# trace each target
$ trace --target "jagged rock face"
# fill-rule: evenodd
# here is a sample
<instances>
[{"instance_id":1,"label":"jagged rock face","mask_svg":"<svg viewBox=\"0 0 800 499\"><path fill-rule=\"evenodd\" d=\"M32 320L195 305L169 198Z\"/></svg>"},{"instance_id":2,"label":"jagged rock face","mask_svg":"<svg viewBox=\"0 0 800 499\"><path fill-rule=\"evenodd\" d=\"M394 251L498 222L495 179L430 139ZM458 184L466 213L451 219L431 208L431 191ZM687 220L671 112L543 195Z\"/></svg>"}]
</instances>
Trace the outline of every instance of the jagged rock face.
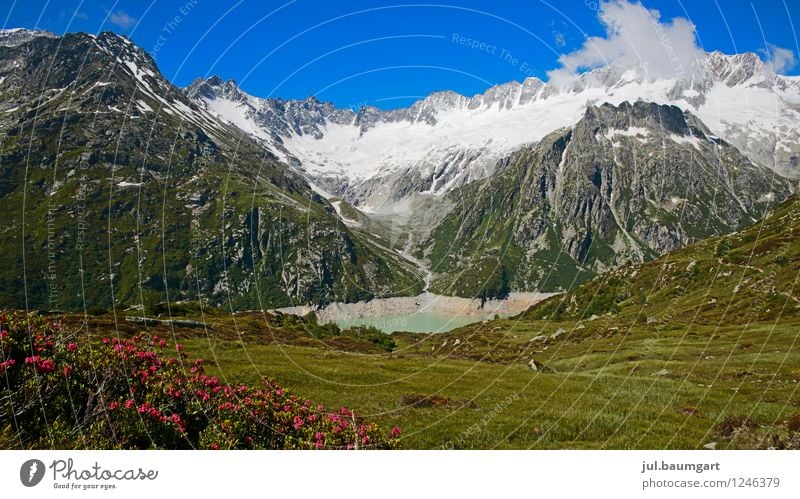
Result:
<instances>
[{"instance_id":1,"label":"jagged rock face","mask_svg":"<svg viewBox=\"0 0 800 499\"><path fill-rule=\"evenodd\" d=\"M264 99L251 96L240 90L234 81L225 81L215 75L207 80L197 79L185 89L187 96L218 115L224 116L226 108L236 108L253 121L255 129L245 129L257 138L268 139L268 143L280 144L280 137L295 134L302 136L309 135L318 139L322 138L324 126L328 123L339 124L352 123L355 116L352 110L338 110L330 103L323 103L312 97L303 101L268 98ZM223 108L208 105L217 100ZM242 125L242 120L231 120L233 124Z\"/></svg>"},{"instance_id":2,"label":"jagged rock face","mask_svg":"<svg viewBox=\"0 0 800 499\"><path fill-rule=\"evenodd\" d=\"M238 129L219 121L163 78L151 57L127 39L107 32L100 35L72 34L61 37L28 33L0 46L0 211L5 218L0 246L0 307L82 308L120 306L168 300L201 299L238 308L269 308L283 305L366 299L376 295L413 294L423 285L409 263L375 245L368 236L344 226L331 205L312 191L306 181ZM0 41L9 38L0 31Z\"/></svg>"},{"instance_id":3,"label":"jagged rock face","mask_svg":"<svg viewBox=\"0 0 800 499\"><path fill-rule=\"evenodd\" d=\"M774 202L788 196L790 184L766 168L753 164L734 147L713 135L698 118L675 107L639 102L635 104L592 106L575 126L551 134L534 146L519 151L499 163L500 171L490 178L454 191L449 197L456 206L419 251L430 258L434 271L440 274L432 289L468 297L486 291L489 297L508 290L563 290L594 274L630 262L639 262L709 236L729 233L762 217Z\"/></svg>"},{"instance_id":4,"label":"jagged rock face","mask_svg":"<svg viewBox=\"0 0 800 499\"><path fill-rule=\"evenodd\" d=\"M535 78L499 85L470 98L451 92L436 92L408 108L384 111L366 105L356 110L336 108L316 100L296 101L243 97L233 82L215 79L195 83L189 90L194 99L220 116L267 140L267 145L288 162L298 167L312 182L328 186L334 192L347 194L350 202L373 211L401 202L409 195L421 193L444 194L474 180L491 176L499 159L537 141L556 129L574 124L589 105L642 101L675 105L698 116L721 138L738 147L748 158L785 176L800 179L800 80L774 75L755 53L728 56L715 51L687 70L685 77L656 80L648 79L646 69L610 65L580 76L569 85L545 83Z\"/></svg>"}]
</instances>

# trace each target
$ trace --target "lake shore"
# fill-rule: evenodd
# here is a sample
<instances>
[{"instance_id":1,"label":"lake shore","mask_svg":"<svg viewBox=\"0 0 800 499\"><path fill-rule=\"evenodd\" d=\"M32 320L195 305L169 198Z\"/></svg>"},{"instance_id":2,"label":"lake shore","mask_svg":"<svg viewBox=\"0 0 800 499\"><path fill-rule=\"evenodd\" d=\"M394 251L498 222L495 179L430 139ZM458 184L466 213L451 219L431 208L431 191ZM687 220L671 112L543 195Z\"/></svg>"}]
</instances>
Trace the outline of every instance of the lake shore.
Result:
<instances>
[{"instance_id":1,"label":"lake shore","mask_svg":"<svg viewBox=\"0 0 800 499\"><path fill-rule=\"evenodd\" d=\"M481 300L424 293L416 296L374 299L368 302L346 303L333 303L322 309L317 310L309 306L286 307L275 310L287 314L304 315L311 311L316 313L318 321L322 323L368 317L393 316L404 314L427 313L453 317L473 317L477 320L495 315L509 316L523 312L531 306L558 293L512 292L507 299L487 300L481 307Z\"/></svg>"}]
</instances>

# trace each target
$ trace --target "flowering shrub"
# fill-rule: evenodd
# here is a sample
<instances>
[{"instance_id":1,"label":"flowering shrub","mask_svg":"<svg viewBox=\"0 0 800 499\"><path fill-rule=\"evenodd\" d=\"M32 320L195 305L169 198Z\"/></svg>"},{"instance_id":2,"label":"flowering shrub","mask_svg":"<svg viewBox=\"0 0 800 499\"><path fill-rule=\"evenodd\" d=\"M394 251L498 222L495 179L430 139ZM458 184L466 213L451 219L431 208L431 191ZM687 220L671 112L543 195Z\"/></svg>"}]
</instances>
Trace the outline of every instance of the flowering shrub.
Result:
<instances>
[{"instance_id":1,"label":"flowering shrub","mask_svg":"<svg viewBox=\"0 0 800 499\"><path fill-rule=\"evenodd\" d=\"M0 314L0 426L12 427L16 446L62 448L151 448L260 449L341 449L394 448L400 435L399 427L384 432L374 424L357 417L348 409L329 410L289 393L272 381L266 379L260 387L223 385L217 377L206 374L202 360L189 361L181 346L157 337L105 338L100 342L80 341L68 336L59 322L16 314Z\"/></svg>"}]
</instances>

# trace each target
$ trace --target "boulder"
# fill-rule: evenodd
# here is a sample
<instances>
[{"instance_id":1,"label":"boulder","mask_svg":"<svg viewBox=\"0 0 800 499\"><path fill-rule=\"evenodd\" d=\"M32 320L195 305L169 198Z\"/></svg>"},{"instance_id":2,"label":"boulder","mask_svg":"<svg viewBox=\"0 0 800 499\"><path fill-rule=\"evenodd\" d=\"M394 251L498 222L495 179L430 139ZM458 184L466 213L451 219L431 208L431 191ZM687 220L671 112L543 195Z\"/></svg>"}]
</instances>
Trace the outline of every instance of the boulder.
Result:
<instances>
[{"instance_id":1,"label":"boulder","mask_svg":"<svg viewBox=\"0 0 800 499\"><path fill-rule=\"evenodd\" d=\"M540 372L544 370L544 365L534 359L531 359L528 363L528 367L533 371Z\"/></svg>"}]
</instances>

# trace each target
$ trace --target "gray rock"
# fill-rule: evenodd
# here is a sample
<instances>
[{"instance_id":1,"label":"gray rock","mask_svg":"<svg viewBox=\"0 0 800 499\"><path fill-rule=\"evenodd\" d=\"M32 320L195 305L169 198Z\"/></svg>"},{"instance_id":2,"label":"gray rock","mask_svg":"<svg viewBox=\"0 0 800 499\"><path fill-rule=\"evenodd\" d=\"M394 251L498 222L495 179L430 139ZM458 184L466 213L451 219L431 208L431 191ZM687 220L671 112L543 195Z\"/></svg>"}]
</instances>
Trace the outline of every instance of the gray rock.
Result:
<instances>
[{"instance_id":1,"label":"gray rock","mask_svg":"<svg viewBox=\"0 0 800 499\"><path fill-rule=\"evenodd\" d=\"M528 363L528 367L533 371L540 372L544 370L544 365L534 359L531 359Z\"/></svg>"}]
</instances>

